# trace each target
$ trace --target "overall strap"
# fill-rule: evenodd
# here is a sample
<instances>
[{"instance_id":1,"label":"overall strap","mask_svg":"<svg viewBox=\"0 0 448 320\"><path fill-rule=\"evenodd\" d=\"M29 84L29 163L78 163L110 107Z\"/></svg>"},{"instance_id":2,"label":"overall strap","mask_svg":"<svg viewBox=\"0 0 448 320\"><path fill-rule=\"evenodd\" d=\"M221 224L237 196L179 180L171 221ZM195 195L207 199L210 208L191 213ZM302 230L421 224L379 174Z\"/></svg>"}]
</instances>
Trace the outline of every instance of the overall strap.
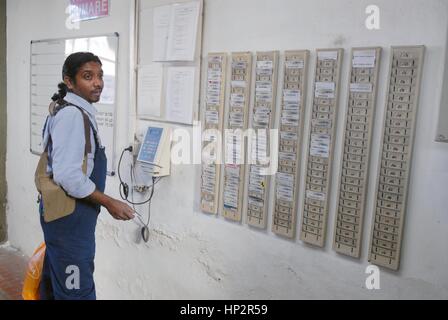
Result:
<instances>
[{"instance_id":1,"label":"overall strap","mask_svg":"<svg viewBox=\"0 0 448 320\"><path fill-rule=\"evenodd\" d=\"M78 106L71 103L69 103L66 105L76 107L82 113L84 121L85 134L86 138L86 146L89 145L89 151L88 149L89 154L91 152L91 148L90 133L89 128L92 128L94 138L96 147L98 148L99 146L99 141L98 134L94 126L85 112L82 108Z\"/></svg>"},{"instance_id":2,"label":"overall strap","mask_svg":"<svg viewBox=\"0 0 448 320\"><path fill-rule=\"evenodd\" d=\"M91 141L90 136L90 129L91 125L94 135L96 141L97 139L97 134L86 113L80 107L65 101L62 105L58 105L54 102L51 103L49 107L50 115L56 116L57 112L65 107L70 105L76 107L81 113L83 117L84 126L85 140L86 141L85 146L84 156L87 156L88 153L91 153L92 149ZM48 140L44 152L48 152L49 145L52 143L52 140L50 132L48 132ZM48 122L48 116L44 126L44 132Z\"/></svg>"}]
</instances>

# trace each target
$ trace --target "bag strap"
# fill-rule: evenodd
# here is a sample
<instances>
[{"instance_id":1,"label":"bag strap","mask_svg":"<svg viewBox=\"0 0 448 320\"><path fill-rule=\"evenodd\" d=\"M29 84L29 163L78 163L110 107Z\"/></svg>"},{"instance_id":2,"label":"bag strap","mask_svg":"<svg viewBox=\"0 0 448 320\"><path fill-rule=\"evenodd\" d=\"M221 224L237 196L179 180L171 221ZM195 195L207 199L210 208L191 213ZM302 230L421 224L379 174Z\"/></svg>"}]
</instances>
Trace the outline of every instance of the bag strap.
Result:
<instances>
[{"instance_id":1,"label":"bag strap","mask_svg":"<svg viewBox=\"0 0 448 320\"><path fill-rule=\"evenodd\" d=\"M91 144L90 133L90 123L88 117L85 112L81 110L82 109L76 106L74 107L76 107L80 110L83 116L84 124L85 142L86 140L85 147L85 155L86 157L88 153L91 153L92 148Z\"/></svg>"},{"instance_id":2,"label":"bag strap","mask_svg":"<svg viewBox=\"0 0 448 320\"><path fill-rule=\"evenodd\" d=\"M92 148L90 136L90 128L91 124L89 119L86 113L80 107L73 104L69 103L64 100L64 103L61 105L56 105L56 102L52 102L49 107L50 115L54 115L63 108L70 105L76 107L81 113L83 117L84 126L85 140L86 141L85 146L84 156L87 156L88 153L91 153ZM48 140L44 152L48 152L49 145L52 144L52 140L50 132L48 132L49 136L48 135ZM95 139L97 139L97 134L94 128L92 127L94 134ZM47 126L47 120L43 129Z\"/></svg>"}]
</instances>

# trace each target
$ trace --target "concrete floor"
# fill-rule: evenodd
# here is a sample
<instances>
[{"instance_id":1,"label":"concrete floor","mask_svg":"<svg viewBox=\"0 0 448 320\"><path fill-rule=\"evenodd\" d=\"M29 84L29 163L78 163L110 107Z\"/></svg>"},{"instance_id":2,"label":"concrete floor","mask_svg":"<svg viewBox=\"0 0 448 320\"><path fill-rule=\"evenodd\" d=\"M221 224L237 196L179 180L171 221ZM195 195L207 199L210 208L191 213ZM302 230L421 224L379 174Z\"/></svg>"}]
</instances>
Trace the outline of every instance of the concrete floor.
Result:
<instances>
[{"instance_id":1,"label":"concrete floor","mask_svg":"<svg viewBox=\"0 0 448 320\"><path fill-rule=\"evenodd\" d=\"M22 299L21 295L25 273L28 261L28 257L26 257L19 251L13 248L9 247L0 247L0 300L20 300Z\"/></svg>"},{"instance_id":2,"label":"concrete floor","mask_svg":"<svg viewBox=\"0 0 448 320\"><path fill-rule=\"evenodd\" d=\"M1 291L0 292L0 300L10 300L10 299L6 294Z\"/></svg>"}]
</instances>

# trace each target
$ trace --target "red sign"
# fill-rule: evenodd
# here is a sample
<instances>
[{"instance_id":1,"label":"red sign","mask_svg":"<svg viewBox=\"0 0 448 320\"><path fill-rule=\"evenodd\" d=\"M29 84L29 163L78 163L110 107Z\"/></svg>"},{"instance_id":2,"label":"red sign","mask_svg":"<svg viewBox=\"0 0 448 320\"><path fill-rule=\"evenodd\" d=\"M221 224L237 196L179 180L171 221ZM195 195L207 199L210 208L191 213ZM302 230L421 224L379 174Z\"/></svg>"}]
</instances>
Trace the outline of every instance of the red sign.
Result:
<instances>
[{"instance_id":1,"label":"red sign","mask_svg":"<svg viewBox=\"0 0 448 320\"><path fill-rule=\"evenodd\" d=\"M108 16L109 12L109 0L70 0L70 5L71 5L73 21L77 21L88 20L106 16Z\"/></svg>"}]
</instances>

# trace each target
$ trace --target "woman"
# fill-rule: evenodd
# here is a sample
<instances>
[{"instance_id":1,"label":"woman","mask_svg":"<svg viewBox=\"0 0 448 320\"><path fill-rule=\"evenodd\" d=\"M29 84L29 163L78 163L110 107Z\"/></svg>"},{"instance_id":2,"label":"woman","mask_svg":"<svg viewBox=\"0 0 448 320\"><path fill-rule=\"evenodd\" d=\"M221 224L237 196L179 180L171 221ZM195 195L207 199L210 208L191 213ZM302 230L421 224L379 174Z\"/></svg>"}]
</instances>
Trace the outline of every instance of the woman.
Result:
<instances>
[{"instance_id":1,"label":"woman","mask_svg":"<svg viewBox=\"0 0 448 320\"><path fill-rule=\"evenodd\" d=\"M70 196L76 199L75 209L72 213L47 223L44 218L45 203L40 202L40 217L46 245L46 252L40 289L40 299L96 299L95 286L93 279L95 247L95 229L100 206L104 206L115 219L126 220L134 218L134 211L126 204L104 194L107 163L104 147L101 146L95 119L96 110L92 103L98 102L104 85L101 59L91 53L79 52L70 55L65 61L62 72L63 82L58 85L60 91L52 97L54 107L51 111L43 130L43 143L48 153L48 162L47 171L56 183ZM87 159L87 166L83 165L85 155ZM90 140L87 138L90 130Z\"/></svg>"}]
</instances>

